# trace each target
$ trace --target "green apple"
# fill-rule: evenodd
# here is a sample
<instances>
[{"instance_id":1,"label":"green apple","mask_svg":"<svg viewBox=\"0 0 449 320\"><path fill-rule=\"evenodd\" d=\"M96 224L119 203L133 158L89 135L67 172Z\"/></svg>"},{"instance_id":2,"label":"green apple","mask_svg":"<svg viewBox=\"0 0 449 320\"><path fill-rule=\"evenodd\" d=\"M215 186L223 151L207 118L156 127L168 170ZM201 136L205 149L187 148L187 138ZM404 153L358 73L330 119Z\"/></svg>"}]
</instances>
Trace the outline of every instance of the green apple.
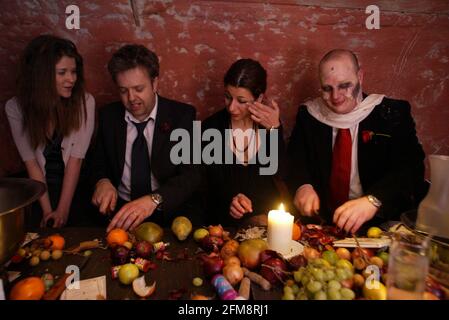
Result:
<instances>
[{"instance_id":1,"label":"green apple","mask_svg":"<svg viewBox=\"0 0 449 320\"><path fill-rule=\"evenodd\" d=\"M128 285L132 283L139 275L139 271L138 267L134 264L129 263L122 266L120 268L118 273L118 277L121 283Z\"/></svg>"}]
</instances>

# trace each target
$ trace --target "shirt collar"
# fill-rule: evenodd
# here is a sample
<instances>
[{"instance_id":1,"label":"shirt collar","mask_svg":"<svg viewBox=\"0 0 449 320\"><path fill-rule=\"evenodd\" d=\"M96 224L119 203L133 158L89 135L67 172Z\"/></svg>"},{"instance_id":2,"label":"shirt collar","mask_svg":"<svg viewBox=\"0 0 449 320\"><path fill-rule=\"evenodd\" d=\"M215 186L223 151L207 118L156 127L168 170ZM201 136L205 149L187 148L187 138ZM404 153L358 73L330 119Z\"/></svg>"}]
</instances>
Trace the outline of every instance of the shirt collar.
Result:
<instances>
[{"instance_id":1,"label":"shirt collar","mask_svg":"<svg viewBox=\"0 0 449 320\"><path fill-rule=\"evenodd\" d=\"M142 121L137 120L129 111L125 109L125 121L128 123L135 122L137 123L146 121L150 119L153 119L151 120L155 121L157 115L158 105L158 96L159 95L155 94L155 101L154 106L150 114Z\"/></svg>"}]
</instances>

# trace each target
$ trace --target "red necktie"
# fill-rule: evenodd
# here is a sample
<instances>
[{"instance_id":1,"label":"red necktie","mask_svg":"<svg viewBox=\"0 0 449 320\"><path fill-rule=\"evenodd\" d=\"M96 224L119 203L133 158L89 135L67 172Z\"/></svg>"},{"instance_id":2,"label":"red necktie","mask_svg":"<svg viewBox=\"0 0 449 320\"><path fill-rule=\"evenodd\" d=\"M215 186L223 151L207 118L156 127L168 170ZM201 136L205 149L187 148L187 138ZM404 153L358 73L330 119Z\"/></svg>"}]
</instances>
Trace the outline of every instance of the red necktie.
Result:
<instances>
[{"instance_id":1,"label":"red necktie","mask_svg":"<svg viewBox=\"0 0 449 320\"><path fill-rule=\"evenodd\" d=\"M352 152L352 143L351 134L349 129L339 129L336 138L333 149L332 162L332 168L330 180L330 202L332 211L333 211L348 200L349 196Z\"/></svg>"}]
</instances>

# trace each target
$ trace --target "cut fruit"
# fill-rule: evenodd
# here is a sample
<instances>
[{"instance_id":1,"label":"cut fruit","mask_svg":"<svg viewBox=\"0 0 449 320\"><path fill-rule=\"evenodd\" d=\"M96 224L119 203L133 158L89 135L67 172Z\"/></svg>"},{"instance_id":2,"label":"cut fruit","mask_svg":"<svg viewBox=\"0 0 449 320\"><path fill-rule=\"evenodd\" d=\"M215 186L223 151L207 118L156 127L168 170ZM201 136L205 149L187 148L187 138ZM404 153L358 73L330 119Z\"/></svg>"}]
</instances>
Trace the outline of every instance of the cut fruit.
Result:
<instances>
[{"instance_id":1,"label":"cut fruit","mask_svg":"<svg viewBox=\"0 0 449 320\"><path fill-rule=\"evenodd\" d=\"M156 280L151 286L147 286L146 282L145 281L145 276L141 276L133 281L132 286L135 293L139 296L143 298L146 298L150 296L154 293L156 286Z\"/></svg>"}]
</instances>

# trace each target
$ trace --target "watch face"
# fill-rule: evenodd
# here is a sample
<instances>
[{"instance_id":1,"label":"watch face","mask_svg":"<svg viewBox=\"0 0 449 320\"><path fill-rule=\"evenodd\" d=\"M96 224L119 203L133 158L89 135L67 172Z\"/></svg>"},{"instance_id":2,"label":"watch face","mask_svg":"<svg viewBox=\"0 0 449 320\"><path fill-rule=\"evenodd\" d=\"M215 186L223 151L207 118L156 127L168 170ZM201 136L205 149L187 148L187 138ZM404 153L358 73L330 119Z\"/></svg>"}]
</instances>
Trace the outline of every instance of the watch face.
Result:
<instances>
[{"instance_id":1,"label":"watch face","mask_svg":"<svg viewBox=\"0 0 449 320\"><path fill-rule=\"evenodd\" d=\"M381 202L375 197L371 195L368 196L368 197L371 203L372 203L376 206L379 207L381 206Z\"/></svg>"},{"instance_id":2,"label":"watch face","mask_svg":"<svg viewBox=\"0 0 449 320\"><path fill-rule=\"evenodd\" d=\"M162 198L161 195L157 194L152 194L152 197L154 201L158 204L160 204L162 202Z\"/></svg>"}]
</instances>

